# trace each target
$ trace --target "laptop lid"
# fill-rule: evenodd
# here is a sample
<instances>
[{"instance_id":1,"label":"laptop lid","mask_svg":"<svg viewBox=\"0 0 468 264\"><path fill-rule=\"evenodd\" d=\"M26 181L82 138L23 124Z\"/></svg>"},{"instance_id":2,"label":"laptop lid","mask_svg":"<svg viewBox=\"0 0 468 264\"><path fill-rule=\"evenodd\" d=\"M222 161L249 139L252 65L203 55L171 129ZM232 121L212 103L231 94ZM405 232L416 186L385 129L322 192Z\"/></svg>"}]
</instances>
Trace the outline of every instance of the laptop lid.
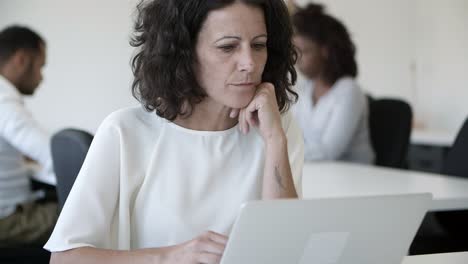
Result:
<instances>
[{"instance_id":1,"label":"laptop lid","mask_svg":"<svg viewBox=\"0 0 468 264\"><path fill-rule=\"evenodd\" d=\"M234 225L220 264L293 264L347 264L351 263L362 264L400 264L408 249L432 199L432 194L405 194L395 195L317 199L309 200L277 200L248 202L243 207Z\"/></svg>"}]
</instances>

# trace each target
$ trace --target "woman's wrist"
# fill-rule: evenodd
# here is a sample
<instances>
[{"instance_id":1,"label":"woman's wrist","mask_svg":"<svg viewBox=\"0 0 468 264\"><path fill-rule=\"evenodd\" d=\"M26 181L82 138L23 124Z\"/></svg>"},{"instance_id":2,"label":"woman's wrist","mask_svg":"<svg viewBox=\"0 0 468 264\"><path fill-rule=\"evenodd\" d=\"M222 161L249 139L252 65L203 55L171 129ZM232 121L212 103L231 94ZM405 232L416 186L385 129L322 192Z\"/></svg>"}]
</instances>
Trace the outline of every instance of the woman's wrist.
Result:
<instances>
[{"instance_id":1,"label":"woman's wrist","mask_svg":"<svg viewBox=\"0 0 468 264\"><path fill-rule=\"evenodd\" d=\"M267 152L268 153L285 150L287 147L287 138L283 130L282 129L277 131L276 131L269 134L265 139L265 144Z\"/></svg>"},{"instance_id":2,"label":"woman's wrist","mask_svg":"<svg viewBox=\"0 0 468 264\"><path fill-rule=\"evenodd\" d=\"M154 263L161 264L165 264L166 262L165 252L168 248L147 248L149 249L145 249L139 250L137 251L137 255L139 255L142 262L143 263L153 264Z\"/></svg>"}]
</instances>

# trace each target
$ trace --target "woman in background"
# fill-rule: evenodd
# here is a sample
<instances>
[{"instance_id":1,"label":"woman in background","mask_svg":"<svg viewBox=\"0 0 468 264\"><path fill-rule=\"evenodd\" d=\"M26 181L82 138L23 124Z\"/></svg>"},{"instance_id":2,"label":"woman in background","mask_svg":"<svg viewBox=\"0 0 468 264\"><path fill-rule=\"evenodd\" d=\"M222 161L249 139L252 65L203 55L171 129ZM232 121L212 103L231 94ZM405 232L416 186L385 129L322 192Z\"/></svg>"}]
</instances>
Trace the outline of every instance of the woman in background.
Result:
<instances>
[{"instance_id":1,"label":"woman in background","mask_svg":"<svg viewBox=\"0 0 468 264\"><path fill-rule=\"evenodd\" d=\"M368 125L368 108L366 96L359 87L355 79L358 72L355 56L355 47L345 26L337 19L325 13L322 5L310 4L303 9L295 7L296 11L292 16L293 24L295 29L294 42L300 53L297 67L304 76L305 80L299 79L296 88L300 96L298 103L294 108L295 115L303 131L305 148L305 161L328 160L339 160L371 164L375 158L370 141Z\"/></svg>"}]
</instances>

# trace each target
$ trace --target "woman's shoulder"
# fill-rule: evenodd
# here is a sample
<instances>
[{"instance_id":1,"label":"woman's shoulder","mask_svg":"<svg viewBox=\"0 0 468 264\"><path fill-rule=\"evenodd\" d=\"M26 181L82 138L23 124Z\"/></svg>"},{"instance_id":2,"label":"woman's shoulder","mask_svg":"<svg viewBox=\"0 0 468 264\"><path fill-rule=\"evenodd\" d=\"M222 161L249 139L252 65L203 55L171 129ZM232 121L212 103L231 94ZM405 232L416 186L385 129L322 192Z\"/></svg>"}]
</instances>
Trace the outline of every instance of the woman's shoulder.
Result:
<instances>
[{"instance_id":1,"label":"woman's shoulder","mask_svg":"<svg viewBox=\"0 0 468 264\"><path fill-rule=\"evenodd\" d=\"M159 118L154 112L149 112L145 110L142 106L131 106L133 107L128 107L120 109L115 111L110 114L104 119L103 124L120 127L125 126L152 125L156 124Z\"/></svg>"},{"instance_id":2,"label":"woman's shoulder","mask_svg":"<svg viewBox=\"0 0 468 264\"><path fill-rule=\"evenodd\" d=\"M309 79L308 80L305 76L298 74L297 81L296 79L296 83L294 86L294 90L300 94L304 94L305 93L311 89L313 85L313 81Z\"/></svg>"},{"instance_id":3,"label":"woman's shoulder","mask_svg":"<svg viewBox=\"0 0 468 264\"><path fill-rule=\"evenodd\" d=\"M345 76L346 77L342 77L336 81L333 87L333 89L334 93L340 96L351 96L355 97L356 96L360 97L364 96L364 93L357 82L353 77Z\"/></svg>"},{"instance_id":4,"label":"woman's shoulder","mask_svg":"<svg viewBox=\"0 0 468 264\"><path fill-rule=\"evenodd\" d=\"M360 89L358 84L355 78L348 76L343 76L337 80L333 86L338 89L346 89L344 88L353 89Z\"/></svg>"},{"instance_id":5,"label":"woman's shoulder","mask_svg":"<svg viewBox=\"0 0 468 264\"><path fill-rule=\"evenodd\" d=\"M98 131L105 131L116 130L119 134L124 131L131 134L141 134L146 132L144 131L157 131L162 122L162 118L156 115L154 111L150 112L146 111L142 106L134 106L120 109L113 112L106 117L101 124Z\"/></svg>"}]
</instances>

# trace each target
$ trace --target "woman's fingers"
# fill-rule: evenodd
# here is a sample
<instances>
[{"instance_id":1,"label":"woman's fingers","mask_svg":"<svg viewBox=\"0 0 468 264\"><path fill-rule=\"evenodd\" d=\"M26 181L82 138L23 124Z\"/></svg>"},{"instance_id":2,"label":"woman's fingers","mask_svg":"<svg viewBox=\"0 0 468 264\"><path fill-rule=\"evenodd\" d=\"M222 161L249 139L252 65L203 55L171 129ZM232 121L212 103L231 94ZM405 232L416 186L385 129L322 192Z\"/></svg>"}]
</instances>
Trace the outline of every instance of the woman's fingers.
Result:
<instances>
[{"instance_id":1,"label":"woman's fingers","mask_svg":"<svg viewBox=\"0 0 468 264\"><path fill-rule=\"evenodd\" d=\"M207 234L210 240L214 241L221 244L226 244L228 240L228 237L224 235L211 231L210 230Z\"/></svg>"},{"instance_id":2,"label":"woman's fingers","mask_svg":"<svg viewBox=\"0 0 468 264\"><path fill-rule=\"evenodd\" d=\"M274 112L278 112L275 94L274 86L270 83L263 83L258 86L257 91L251 102L243 109L231 109L230 116L232 118L238 117L239 124L239 128L242 133L247 134L251 127L258 127L262 121L260 120L266 115L268 120L272 118L268 117Z\"/></svg>"},{"instance_id":3,"label":"woman's fingers","mask_svg":"<svg viewBox=\"0 0 468 264\"><path fill-rule=\"evenodd\" d=\"M249 130L249 126L246 119L246 111L245 109L241 109L239 115L239 119L240 129L242 133L247 134Z\"/></svg>"},{"instance_id":4,"label":"woman's fingers","mask_svg":"<svg viewBox=\"0 0 468 264\"><path fill-rule=\"evenodd\" d=\"M210 264L216 264L220 263L221 259L221 257L223 256L210 253L202 252L197 254L196 258L197 263Z\"/></svg>"},{"instance_id":5,"label":"woman's fingers","mask_svg":"<svg viewBox=\"0 0 468 264\"><path fill-rule=\"evenodd\" d=\"M250 127L254 127L258 126L258 117L256 107L254 104L253 107L247 108L245 112L246 112L246 121L249 126Z\"/></svg>"},{"instance_id":6,"label":"woman's fingers","mask_svg":"<svg viewBox=\"0 0 468 264\"><path fill-rule=\"evenodd\" d=\"M224 252L228 238L225 236L211 231L207 231L203 236L201 247L199 251L197 259L198 259L199 263L205 263L209 264L214 263L219 263Z\"/></svg>"},{"instance_id":7,"label":"woman's fingers","mask_svg":"<svg viewBox=\"0 0 468 264\"><path fill-rule=\"evenodd\" d=\"M211 240L209 241L208 241L204 244L202 249L200 251L219 255L223 255L221 254L223 253L225 248L225 244L219 243Z\"/></svg>"},{"instance_id":8,"label":"woman's fingers","mask_svg":"<svg viewBox=\"0 0 468 264\"><path fill-rule=\"evenodd\" d=\"M238 117L240 109L237 109L233 108L233 110L232 108L229 116L232 118L234 118Z\"/></svg>"},{"instance_id":9,"label":"woman's fingers","mask_svg":"<svg viewBox=\"0 0 468 264\"><path fill-rule=\"evenodd\" d=\"M207 231L193 239L184 243L165 248L165 258L167 259L167 263L192 263L215 264L219 264L225 249L228 238L221 234L216 233L212 231Z\"/></svg>"}]
</instances>

